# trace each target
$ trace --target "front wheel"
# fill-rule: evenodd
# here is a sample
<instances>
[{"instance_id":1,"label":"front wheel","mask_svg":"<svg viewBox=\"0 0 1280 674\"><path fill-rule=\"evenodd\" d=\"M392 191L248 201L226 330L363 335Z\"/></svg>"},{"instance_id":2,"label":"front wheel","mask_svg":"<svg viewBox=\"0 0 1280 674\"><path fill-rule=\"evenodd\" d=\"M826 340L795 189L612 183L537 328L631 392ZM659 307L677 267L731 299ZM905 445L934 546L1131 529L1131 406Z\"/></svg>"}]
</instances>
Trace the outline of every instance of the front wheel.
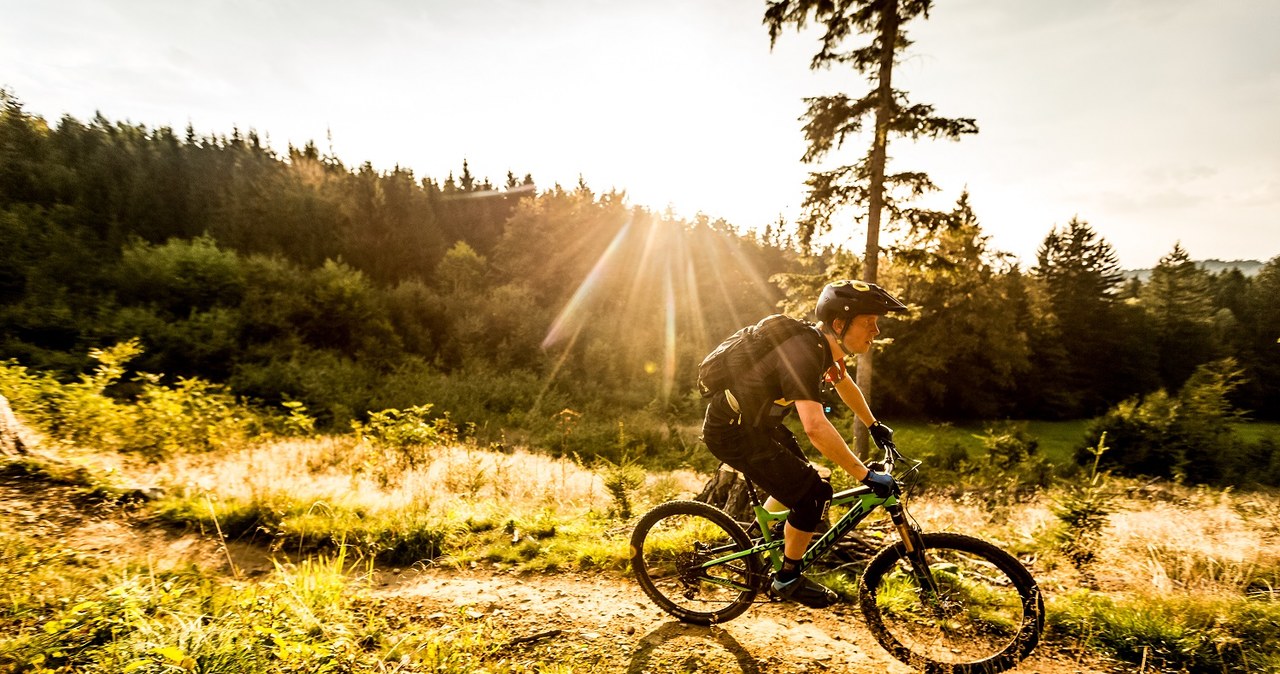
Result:
<instances>
[{"instance_id":1,"label":"front wheel","mask_svg":"<svg viewBox=\"0 0 1280 674\"><path fill-rule=\"evenodd\" d=\"M988 674L1005 671L1027 656L1037 644L1044 625L1044 603L1036 582L1026 568L1014 556L983 540L954 533L929 533L912 535L918 550L908 554L902 541L884 549L874 557L864 572L859 598L868 627L883 647L900 660L927 673Z\"/></svg>"},{"instance_id":2,"label":"front wheel","mask_svg":"<svg viewBox=\"0 0 1280 674\"><path fill-rule=\"evenodd\" d=\"M749 608L758 591L761 574L761 563L758 554L746 555L719 563L708 563L750 548L752 544L742 528L722 511L705 503L690 501L673 501L659 505L640 519L631 537L631 566L642 589L659 607L682 621L702 625L714 624L735 618Z\"/></svg>"}]
</instances>

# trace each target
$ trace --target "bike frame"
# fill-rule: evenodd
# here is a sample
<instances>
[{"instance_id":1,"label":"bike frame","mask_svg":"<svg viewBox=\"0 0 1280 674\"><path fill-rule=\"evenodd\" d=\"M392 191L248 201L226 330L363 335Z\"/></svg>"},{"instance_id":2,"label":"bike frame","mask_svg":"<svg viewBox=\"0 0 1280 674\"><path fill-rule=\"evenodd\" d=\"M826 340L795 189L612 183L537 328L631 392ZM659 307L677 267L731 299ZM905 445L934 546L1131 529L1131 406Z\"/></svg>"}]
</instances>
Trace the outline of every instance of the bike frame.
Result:
<instances>
[{"instance_id":1,"label":"bike frame","mask_svg":"<svg viewBox=\"0 0 1280 674\"><path fill-rule=\"evenodd\" d=\"M879 498L869 487L861 486L842 491L832 497L831 505L851 507L825 532L810 544L802 558L799 567L802 571L827 553L841 537L855 528L877 508L883 507L889 515L901 537L909 555L916 551L916 539L904 513L904 497L899 493ZM781 569L784 540L773 535L771 526L789 516L789 510L770 512L760 503L753 484L747 479L747 488L753 503L755 520L760 528L762 542L751 547L705 561L698 567L704 570L766 552L774 571ZM744 590L762 589L763 583L760 578L752 579L756 587L745 587L728 579L705 575L704 581ZM900 458L895 449L890 447L885 452L886 470L892 471L894 460ZM710 549L711 554L732 550L733 545Z\"/></svg>"}]
</instances>

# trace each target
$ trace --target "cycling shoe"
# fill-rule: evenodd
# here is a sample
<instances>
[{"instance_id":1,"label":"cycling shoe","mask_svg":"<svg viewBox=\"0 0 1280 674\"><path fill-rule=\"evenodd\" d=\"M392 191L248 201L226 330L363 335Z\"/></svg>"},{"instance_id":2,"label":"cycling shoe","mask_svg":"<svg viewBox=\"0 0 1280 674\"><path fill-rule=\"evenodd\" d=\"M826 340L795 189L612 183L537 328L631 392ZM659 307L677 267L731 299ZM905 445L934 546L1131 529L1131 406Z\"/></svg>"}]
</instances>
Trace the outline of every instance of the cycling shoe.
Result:
<instances>
[{"instance_id":1,"label":"cycling shoe","mask_svg":"<svg viewBox=\"0 0 1280 674\"><path fill-rule=\"evenodd\" d=\"M832 590L803 576L801 576L787 583L780 582L775 576L771 586L774 593L784 599L796 602L811 608L825 608L839 601L838 595Z\"/></svg>"}]
</instances>

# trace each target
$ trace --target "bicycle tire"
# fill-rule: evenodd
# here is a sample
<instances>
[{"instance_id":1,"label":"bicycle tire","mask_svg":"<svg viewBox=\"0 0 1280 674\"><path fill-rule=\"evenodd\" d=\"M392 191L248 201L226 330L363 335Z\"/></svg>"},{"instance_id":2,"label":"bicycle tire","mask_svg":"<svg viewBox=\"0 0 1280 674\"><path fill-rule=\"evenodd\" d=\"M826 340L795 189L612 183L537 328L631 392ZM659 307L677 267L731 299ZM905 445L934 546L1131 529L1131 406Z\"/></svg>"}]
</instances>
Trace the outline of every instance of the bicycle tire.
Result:
<instances>
[{"instance_id":1,"label":"bicycle tire","mask_svg":"<svg viewBox=\"0 0 1280 674\"><path fill-rule=\"evenodd\" d=\"M913 535L938 592L923 591L902 541L880 550L864 571L860 591L860 605L869 629L883 647L901 661L926 673L971 674L992 674L1012 668L1036 647L1044 627L1044 602L1037 584L1025 566L1009 553L982 539L955 533L920 533Z\"/></svg>"},{"instance_id":2,"label":"bicycle tire","mask_svg":"<svg viewBox=\"0 0 1280 674\"><path fill-rule=\"evenodd\" d=\"M683 622L701 625L709 625L734 619L749 608L760 590L762 564L758 555L749 555L733 562L702 570L699 565L709 559L752 547L752 543L739 524L722 511L705 503L690 501L671 501L657 506L638 521L631 538L631 567L642 589L660 608ZM738 587L726 587L715 580L734 583Z\"/></svg>"}]
</instances>

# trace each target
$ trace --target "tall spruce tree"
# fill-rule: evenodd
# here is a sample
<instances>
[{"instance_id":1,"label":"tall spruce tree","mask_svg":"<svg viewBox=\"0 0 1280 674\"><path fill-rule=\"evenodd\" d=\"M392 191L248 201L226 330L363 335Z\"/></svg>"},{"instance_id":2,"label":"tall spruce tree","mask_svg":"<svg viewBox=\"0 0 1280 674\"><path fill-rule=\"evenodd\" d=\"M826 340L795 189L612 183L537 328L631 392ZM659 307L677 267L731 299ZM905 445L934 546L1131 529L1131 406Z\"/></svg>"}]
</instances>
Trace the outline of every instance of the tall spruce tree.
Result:
<instances>
[{"instance_id":1,"label":"tall spruce tree","mask_svg":"<svg viewBox=\"0 0 1280 674\"><path fill-rule=\"evenodd\" d=\"M1237 351L1246 376L1241 404L1256 417L1271 420L1280 420L1280 302L1275 301L1280 295L1280 255L1267 262L1249 284L1240 317L1243 346Z\"/></svg>"},{"instance_id":2,"label":"tall spruce tree","mask_svg":"<svg viewBox=\"0 0 1280 674\"><path fill-rule=\"evenodd\" d=\"M1140 295L1141 302L1153 324L1159 374L1162 386L1171 391L1180 388L1198 366L1217 357L1216 346L1212 337L1214 309L1209 275L1194 262L1179 242L1170 253L1160 259Z\"/></svg>"},{"instance_id":3,"label":"tall spruce tree","mask_svg":"<svg viewBox=\"0 0 1280 674\"><path fill-rule=\"evenodd\" d=\"M948 118L937 116L932 105L910 103L905 92L892 88L893 63L911 44L901 26L918 17L926 18L932 0L777 0L768 2L764 19L773 45L788 26L802 31L811 20L825 27L820 49L810 61L811 70L847 64L864 77L871 89L855 99L844 93L807 98L808 109L802 118L808 147L802 158L807 164L821 162L832 150L840 149L849 137L863 132L868 120L873 120L873 133L868 151L854 163L811 173L807 183L810 189L804 204L806 215L800 224L801 241L807 248L814 235L830 229L832 218L848 207L866 210L867 238L863 266L863 280L877 282L880 248L879 239L885 210L890 222L908 217L900 196L914 197L936 188L924 172L887 173L887 148L890 135L912 139L929 138L957 139L978 129L972 118ZM871 395L872 357L869 352L858 358L857 382L867 396ZM866 429L858 423L855 449L860 456L867 456ZM845 42L856 34L871 37L868 44L845 51Z\"/></svg>"},{"instance_id":4,"label":"tall spruce tree","mask_svg":"<svg viewBox=\"0 0 1280 674\"><path fill-rule=\"evenodd\" d=\"M1073 217L1065 226L1052 228L1038 249L1036 265L1031 270L1032 276L1042 285L1052 314L1048 323L1049 334L1040 343L1037 366L1041 383L1039 390L1030 393L1041 401L1037 413L1065 417L1096 413L1125 395L1135 392L1132 388L1145 379L1141 374L1145 367L1121 377L1116 368L1124 368L1141 360L1125 346L1127 337L1135 333L1121 326L1137 320L1116 301L1124 277L1112 246L1085 221Z\"/></svg>"},{"instance_id":5,"label":"tall spruce tree","mask_svg":"<svg viewBox=\"0 0 1280 674\"><path fill-rule=\"evenodd\" d=\"M886 348L881 372L887 372L895 385L884 401L890 410L952 418L996 418L1013 409L1015 387L1029 368L1027 335L1019 324L1022 313L1014 308L1024 292L1011 255L992 249L964 191L952 211L933 220L930 227L917 227L895 248L885 276L901 290L903 299L921 309L893 322L894 342Z\"/></svg>"}]
</instances>

